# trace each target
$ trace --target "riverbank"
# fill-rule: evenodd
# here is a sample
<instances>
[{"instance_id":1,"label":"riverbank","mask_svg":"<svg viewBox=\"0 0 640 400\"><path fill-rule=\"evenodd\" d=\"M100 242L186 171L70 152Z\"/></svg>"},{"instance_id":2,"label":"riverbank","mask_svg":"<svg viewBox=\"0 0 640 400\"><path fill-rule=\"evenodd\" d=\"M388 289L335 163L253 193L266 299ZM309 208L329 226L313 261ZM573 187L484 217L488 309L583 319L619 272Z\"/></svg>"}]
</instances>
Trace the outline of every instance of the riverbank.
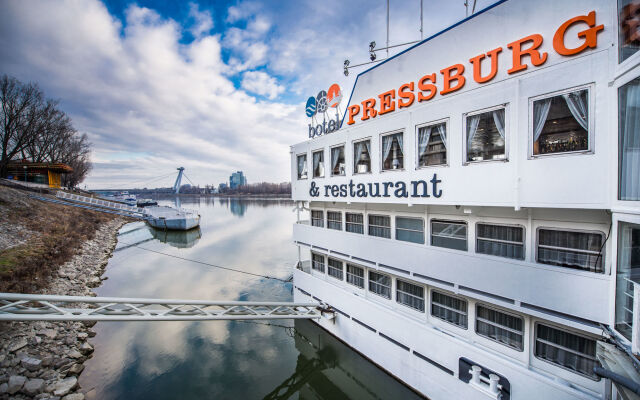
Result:
<instances>
[{"instance_id":1,"label":"riverbank","mask_svg":"<svg viewBox=\"0 0 640 400\"><path fill-rule=\"evenodd\" d=\"M66 295L95 296L90 289L100 285L104 270L115 246L117 231L127 220L72 207L45 204L32 199L25 193L17 190L0 187L0 212L4 219L0 223L0 274L2 291ZM0 324L0 399L47 399L82 400L84 395L78 386L77 377L84 368L83 362L92 356L93 348L87 339L95 334L90 329L93 324L76 322L14 322Z\"/></svg>"}]
</instances>

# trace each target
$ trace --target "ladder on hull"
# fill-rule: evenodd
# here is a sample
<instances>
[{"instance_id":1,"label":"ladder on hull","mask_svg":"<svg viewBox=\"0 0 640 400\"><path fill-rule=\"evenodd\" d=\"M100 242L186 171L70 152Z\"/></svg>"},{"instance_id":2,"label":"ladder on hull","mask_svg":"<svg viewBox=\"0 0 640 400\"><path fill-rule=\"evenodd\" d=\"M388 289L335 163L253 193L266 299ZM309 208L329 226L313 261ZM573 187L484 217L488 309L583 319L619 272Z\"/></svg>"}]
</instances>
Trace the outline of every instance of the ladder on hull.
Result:
<instances>
[{"instance_id":1,"label":"ladder on hull","mask_svg":"<svg viewBox=\"0 0 640 400\"><path fill-rule=\"evenodd\" d=\"M107 297L67 296L0 293L0 321L193 321L295 319L319 319L323 313L331 312L327 307L319 303L270 302L230 301L212 301L169 299L121 298Z\"/></svg>"}]
</instances>

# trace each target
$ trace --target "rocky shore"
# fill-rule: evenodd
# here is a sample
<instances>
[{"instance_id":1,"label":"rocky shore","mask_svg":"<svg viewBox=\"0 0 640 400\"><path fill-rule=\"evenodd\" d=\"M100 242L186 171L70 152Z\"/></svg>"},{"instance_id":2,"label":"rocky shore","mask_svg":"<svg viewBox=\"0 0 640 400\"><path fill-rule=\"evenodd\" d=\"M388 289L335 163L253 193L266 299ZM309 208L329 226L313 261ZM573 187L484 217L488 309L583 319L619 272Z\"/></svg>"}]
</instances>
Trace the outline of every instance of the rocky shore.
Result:
<instances>
[{"instance_id":1,"label":"rocky shore","mask_svg":"<svg viewBox=\"0 0 640 400\"><path fill-rule=\"evenodd\" d=\"M96 323L66 322L14 322L0 324L0 399L47 399L80 400L85 398L78 384L78 376L84 368L83 362L92 356L93 348L88 339L96 334L89 329ZM101 284L103 272L116 244L116 237L118 230L126 221L122 219L114 219L105 223L97 230L93 239L86 241L74 257L59 268L57 274L40 293L44 294L95 296L91 289Z\"/></svg>"}]
</instances>

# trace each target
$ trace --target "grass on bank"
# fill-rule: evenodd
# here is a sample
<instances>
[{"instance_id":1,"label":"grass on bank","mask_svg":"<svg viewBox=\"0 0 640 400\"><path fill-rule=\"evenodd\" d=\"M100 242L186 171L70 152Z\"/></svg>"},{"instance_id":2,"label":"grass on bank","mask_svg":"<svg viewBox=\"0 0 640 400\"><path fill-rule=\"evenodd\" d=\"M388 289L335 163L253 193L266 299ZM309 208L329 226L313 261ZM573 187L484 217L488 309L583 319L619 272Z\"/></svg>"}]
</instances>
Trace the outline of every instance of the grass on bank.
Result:
<instances>
[{"instance_id":1,"label":"grass on bank","mask_svg":"<svg viewBox=\"0 0 640 400\"><path fill-rule=\"evenodd\" d=\"M104 223L114 218L113 216L79 208L44 202L30 198L27 192L0 186L0 214L7 223L21 226L29 234L26 242L0 251L0 292L14 292L31 293L36 292L45 285L49 279L57 273L58 267L71 259L78 251L84 242L93 238L98 228Z\"/></svg>"}]
</instances>

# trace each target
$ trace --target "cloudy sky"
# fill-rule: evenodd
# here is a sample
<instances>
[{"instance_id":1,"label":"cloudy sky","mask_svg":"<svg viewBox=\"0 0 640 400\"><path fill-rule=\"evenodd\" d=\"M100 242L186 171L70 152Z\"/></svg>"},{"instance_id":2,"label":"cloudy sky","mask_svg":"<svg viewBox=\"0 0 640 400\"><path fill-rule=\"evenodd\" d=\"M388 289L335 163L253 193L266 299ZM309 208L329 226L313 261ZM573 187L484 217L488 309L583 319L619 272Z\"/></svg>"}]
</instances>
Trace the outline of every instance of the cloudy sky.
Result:
<instances>
[{"instance_id":1,"label":"cloudy sky","mask_svg":"<svg viewBox=\"0 0 640 400\"><path fill-rule=\"evenodd\" d=\"M144 187L171 186L177 166L184 166L188 177L196 184L217 184L228 179L230 172L243 169L250 182L280 182L289 180L289 145L305 140L307 133L304 103L309 96L338 82L347 98L359 69L345 77L342 71L343 60L348 58L352 64L368 61L368 43L374 39L381 48L385 43L386 0L324 1L300 0L246 1L141 1L118 0L102 2L97 0L8 0L0 2L0 74L7 74L20 80L37 82L48 97L59 99L62 109L71 116L77 129L88 134L93 144L94 170L85 182L89 188ZM390 0L390 44L420 39L420 0ZM424 37L465 18L464 0L424 0ZM476 9L481 9L495 1L478 0Z\"/></svg>"}]
</instances>

